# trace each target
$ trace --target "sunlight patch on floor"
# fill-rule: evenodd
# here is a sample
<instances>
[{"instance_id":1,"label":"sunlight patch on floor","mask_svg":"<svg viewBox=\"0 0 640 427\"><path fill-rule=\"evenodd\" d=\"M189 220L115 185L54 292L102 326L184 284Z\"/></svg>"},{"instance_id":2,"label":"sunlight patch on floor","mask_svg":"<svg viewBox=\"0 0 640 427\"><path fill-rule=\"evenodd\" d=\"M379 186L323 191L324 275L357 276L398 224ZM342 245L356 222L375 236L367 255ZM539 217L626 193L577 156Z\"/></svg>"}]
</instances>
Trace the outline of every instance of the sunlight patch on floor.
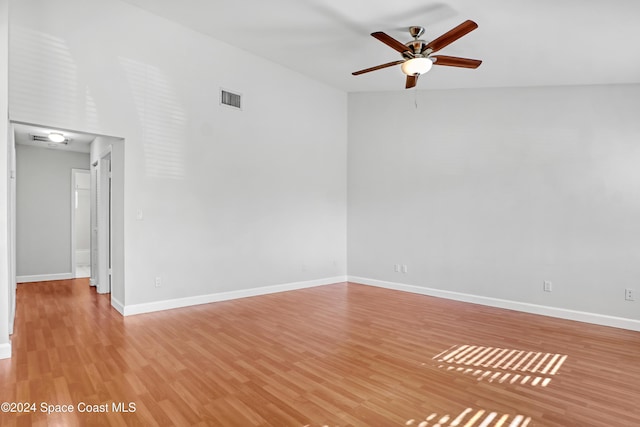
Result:
<instances>
[{"instance_id":1,"label":"sunlight patch on floor","mask_svg":"<svg viewBox=\"0 0 640 427\"><path fill-rule=\"evenodd\" d=\"M499 414L496 412L490 412L482 409L476 410L471 408L467 408L455 417L447 414L440 416L439 414L433 413L422 419L411 419L405 422L405 426L424 427L527 427L531 421L531 418L520 415Z\"/></svg>"},{"instance_id":2,"label":"sunlight patch on floor","mask_svg":"<svg viewBox=\"0 0 640 427\"><path fill-rule=\"evenodd\" d=\"M455 345L450 348L438 354L431 359L438 363L438 368L473 376L479 381L497 382L507 384L516 384L547 387L555 374L556 375L568 356L559 354L468 345Z\"/></svg>"}]
</instances>

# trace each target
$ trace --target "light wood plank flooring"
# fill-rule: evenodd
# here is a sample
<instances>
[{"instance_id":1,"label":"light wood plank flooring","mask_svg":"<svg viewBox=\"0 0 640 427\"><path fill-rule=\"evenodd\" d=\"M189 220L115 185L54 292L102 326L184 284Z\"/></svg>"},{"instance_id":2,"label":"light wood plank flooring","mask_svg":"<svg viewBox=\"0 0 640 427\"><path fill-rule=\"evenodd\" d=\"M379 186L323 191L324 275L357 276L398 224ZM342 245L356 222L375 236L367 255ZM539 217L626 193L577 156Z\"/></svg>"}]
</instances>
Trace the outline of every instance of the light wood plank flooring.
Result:
<instances>
[{"instance_id":1,"label":"light wood plank flooring","mask_svg":"<svg viewBox=\"0 0 640 427\"><path fill-rule=\"evenodd\" d=\"M19 284L16 326L12 341L13 359L0 361L0 402L36 403L35 413L0 413L0 426L90 425L139 426L416 426L420 427L559 426L640 426L640 333L562 320L347 283L217 303L124 318L109 306L109 296L97 295L84 278L66 281ZM72 405L74 413L42 413L42 404ZM78 412L87 408L108 411L100 413Z\"/></svg>"}]
</instances>

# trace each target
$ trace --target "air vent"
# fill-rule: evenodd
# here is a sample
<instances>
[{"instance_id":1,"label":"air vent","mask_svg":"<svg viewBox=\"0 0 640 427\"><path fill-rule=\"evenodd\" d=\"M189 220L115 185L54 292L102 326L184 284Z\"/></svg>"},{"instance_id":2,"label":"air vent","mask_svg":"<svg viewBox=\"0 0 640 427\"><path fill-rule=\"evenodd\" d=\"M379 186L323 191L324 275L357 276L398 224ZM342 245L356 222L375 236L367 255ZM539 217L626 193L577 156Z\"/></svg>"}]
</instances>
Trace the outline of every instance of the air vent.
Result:
<instances>
[{"instance_id":1,"label":"air vent","mask_svg":"<svg viewBox=\"0 0 640 427\"><path fill-rule=\"evenodd\" d=\"M238 109L241 109L241 101L242 95L235 93L227 91L228 90L221 89L221 104Z\"/></svg>"},{"instance_id":2,"label":"air vent","mask_svg":"<svg viewBox=\"0 0 640 427\"><path fill-rule=\"evenodd\" d=\"M70 141L67 137L62 142L58 143L54 143L47 137L49 136L32 134L30 136L32 141L42 142L50 144L57 144L68 145Z\"/></svg>"}]
</instances>

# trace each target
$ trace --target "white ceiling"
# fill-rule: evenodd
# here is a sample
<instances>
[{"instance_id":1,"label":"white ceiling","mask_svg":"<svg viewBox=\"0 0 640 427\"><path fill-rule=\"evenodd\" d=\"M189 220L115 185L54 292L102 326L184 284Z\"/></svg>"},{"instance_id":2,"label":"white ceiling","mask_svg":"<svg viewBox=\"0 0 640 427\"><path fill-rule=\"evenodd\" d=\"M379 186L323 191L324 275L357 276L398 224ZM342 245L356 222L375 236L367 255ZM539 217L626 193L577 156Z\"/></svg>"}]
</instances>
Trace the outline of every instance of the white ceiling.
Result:
<instances>
[{"instance_id":1,"label":"white ceiling","mask_svg":"<svg viewBox=\"0 0 640 427\"><path fill-rule=\"evenodd\" d=\"M95 135L92 135L50 128L46 128L24 124L14 123L14 127L15 143L18 144L50 149L88 153L90 152L90 144L95 139ZM61 144L51 144L47 142L33 141L30 135L47 136L52 132L61 133L70 141L67 145Z\"/></svg>"},{"instance_id":2,"label":"white ceiling","mask_svg":"<svg viewBox=\"0 0 640 427\"><path fill-rule=\"evenodd\" d=\"M401 0L375 1L360 0L123 0L242 49L271 60L337 88L348 91L404 90L404 78L398 66L358 76L352 76L351 72L399 59L398 53L369 35L373 31L383 31L404 43L411 39L405 28L414 24L428 28L423 39L432 40L467 19L477 21L479 28L443 49L438 54L481 59L484 63L476 70L436 66L418 82L418 89L435 89L592 84L640 83L640 1L636 0L451 0L447 1Z\"/></svg>"}]
</instances>

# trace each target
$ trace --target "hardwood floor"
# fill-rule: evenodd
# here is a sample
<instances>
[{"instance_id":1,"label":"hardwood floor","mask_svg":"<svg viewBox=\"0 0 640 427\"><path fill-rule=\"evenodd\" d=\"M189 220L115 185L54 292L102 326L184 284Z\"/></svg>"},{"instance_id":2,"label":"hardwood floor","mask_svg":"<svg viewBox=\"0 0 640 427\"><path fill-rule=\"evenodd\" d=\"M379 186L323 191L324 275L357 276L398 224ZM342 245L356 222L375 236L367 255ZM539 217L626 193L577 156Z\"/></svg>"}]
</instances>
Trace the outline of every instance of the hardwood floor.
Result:
<instances>
[{"instance_id":1,"label":"hardwood floor","mask_svg":"<svg viewBox=\"0 0 640 427\"><path fill-rule=\"evenodd\" d=\"M24 403L34 403L31 413L0 413L1 426L55 425L298 426L457 426L464 427L513 426L640 426L640 333L550 318L353 284L339 284L122 318L109 304L109 296L97 295L84 279L19 285L12 359L0 361L0 402L17 402L13 409ZM71 405L72 413L43 413L48 405Z\"/></svg>"}]
</instances>

